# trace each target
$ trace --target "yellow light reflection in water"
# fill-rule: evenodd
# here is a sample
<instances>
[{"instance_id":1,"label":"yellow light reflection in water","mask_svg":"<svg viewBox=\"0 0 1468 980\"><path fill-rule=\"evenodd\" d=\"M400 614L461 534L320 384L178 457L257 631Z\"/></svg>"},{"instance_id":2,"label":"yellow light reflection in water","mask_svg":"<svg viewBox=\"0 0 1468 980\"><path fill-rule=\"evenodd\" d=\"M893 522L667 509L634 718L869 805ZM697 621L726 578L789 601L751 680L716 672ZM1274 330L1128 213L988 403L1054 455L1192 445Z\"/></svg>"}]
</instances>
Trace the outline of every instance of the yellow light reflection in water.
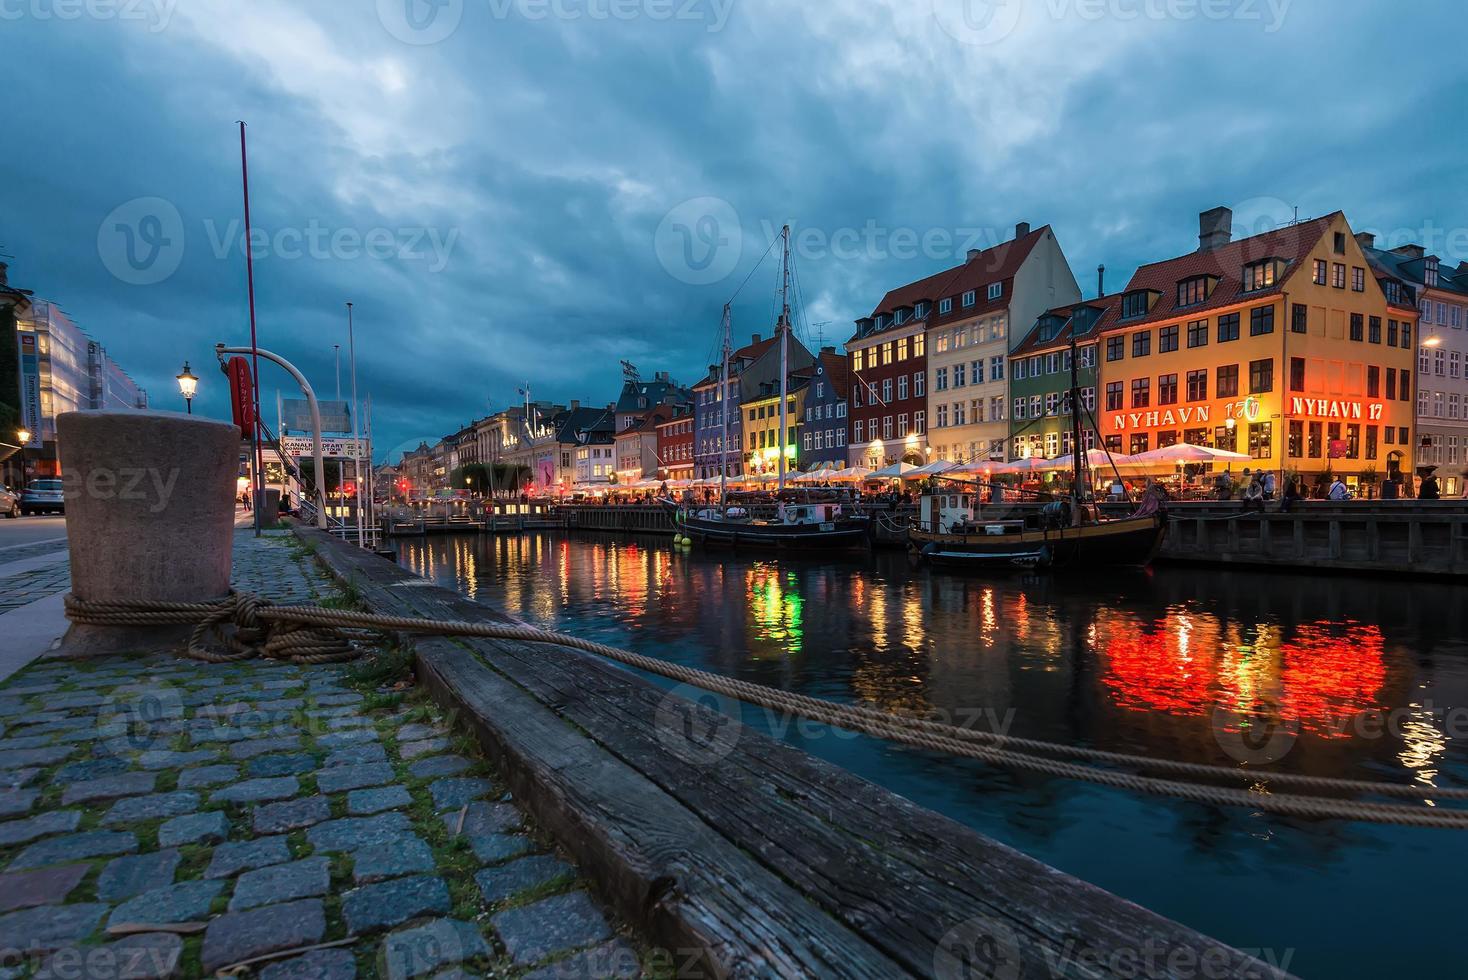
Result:
<instances>
[{"instance_id":1,"label":"yellow light reflection in water","mask_svg":"<svg viewBox=\"0 0 1468 980\"><path fill-rule=\"evenodd\" d=\"M1437 765L1448 749L1448 738L1439 728L1433 712L1420 704L1414 703L1409 706L1409 718L1402 726L1401 736L1404 746L1397 756L1404 768L1414 772L1414 782L1433 787L1439 774ZM1432 805L1433 801L1424 801Z\"/></svg>"}]
</instances>

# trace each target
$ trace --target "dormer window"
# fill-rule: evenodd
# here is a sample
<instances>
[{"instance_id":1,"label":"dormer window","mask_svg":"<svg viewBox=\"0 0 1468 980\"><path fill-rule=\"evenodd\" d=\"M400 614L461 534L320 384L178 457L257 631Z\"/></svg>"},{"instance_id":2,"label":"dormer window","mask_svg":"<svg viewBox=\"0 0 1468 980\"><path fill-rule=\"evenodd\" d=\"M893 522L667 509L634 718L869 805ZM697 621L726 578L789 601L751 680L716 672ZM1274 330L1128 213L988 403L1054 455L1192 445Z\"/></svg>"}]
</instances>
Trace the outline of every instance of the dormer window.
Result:
<instances>
[{"instance_id":1,"label":"dormer window","mask_svg":"<svg viewBox=\"0 0 1468 980\"><path fill-rule=\"evenodd\" d=\"M885 314L879 314L874 319L874 329L879 331L885 328L887 322Z\"/></svg>"},{"instance_id":2,"label":"dormer window","mask_svg":"<svg viewBox=\"0 0 1468 980\"><path fill-rule=\"evenodd\" d=\"M1439 285L1439 276L1440 270L1439 263L1439 259L1435 257L1427 257L1424 262L1424 284L1429 287L1435 287Z\"/></svg>"},{"instance_id":3,"label":"dormer window","mask_svg":"<svg viewBox=\"0 0 1468 980\"><path fill-rule=\"evenodd\" d=\"M976 293L973 289L963 293L961 299L961 305L965 308L971 307L975 305L976 297Z\"/></svg>"},{"instance_id":4,"label":"dormer window","mask_svg":"<svg viewBox=\"0 0 1468 980\"><path fill-rule=\"evenodd\" d=\"M987 295L988 300L992 301L1001 298L1003 293L1003 282L997 282L989 285Z\"/></svg>"},{"instance_id":5,"label":"dormer window","mask_svg":"<svg viewBox=\"0 0 1468 980\"><path fill-rule=\"evenodd\" d=\"M1178 282L1176 305L1181 308L1199 305L1207 300L1218 278L1211 276L1204 275L1187 278Z\"/></svg>"},{"instance_id":6,"label":"dormer window","mask_svg":"<svg viewBox=\"0 0 1468 980\"><path fill-rule=\"evenodd\" d=\"M1153 299L1157 294L1154 290L1141 289L1132 291L1123 295L1121 307L1121 319L1132 319L1146 315L1150 310Z\"/></svg>"},{"instance_id":7,"label":"dormer window","mask_svg":"<svg viewBox=\"0 0 1468 980\"><path fill-rule=\"evenodd\" d=\"M946 298L939 301L939 305L938 310L940 315L945 315L951 313L953 302L951 298Z\"/></svg>"},{"instance_id":8,"label":"dormer window","mask_svg":"<svg viewBox=\"0 0 1468 980\"><path fill-rule=\"evenodd\" d=\"M894 313L894 324L899 325L904 322L908 311L903 308L899 308Z\"/></svg>"},{"instance_id":9,"label":"dormer window","mask_svg":"<svg viewBox=\"0 0 1468 980\"><path fill-rule=\"evenodd\" d=\"M1276 258L1268 258L1244 266L1241 275L1241 287L1244 292L1253 292L1274 286L1279 280L1283 270L1284 260Z\"/></svg>"},{"instance_id":10,"label":"dormer window","mask_svg":"<svg viewBox=\"0 0 1468 980\"><path fill-rule=\"evenodd\" d=\"M1397 281L1388 279L1383 282L1384 289L1387 300L1393 304L1401 304L1403 294L1401 284Z\"/></svg>"},{"instance_id":11,"label":"dormer window","mask_svg":"<svg viewBox=\"0 0 1468 980\"><path fill-rule=\"evenodd\" d=\"M918 319L923 319L928 315L929 305L928 301L919 301L914 308L914 317Z\"/></svg>"}]
</instances>

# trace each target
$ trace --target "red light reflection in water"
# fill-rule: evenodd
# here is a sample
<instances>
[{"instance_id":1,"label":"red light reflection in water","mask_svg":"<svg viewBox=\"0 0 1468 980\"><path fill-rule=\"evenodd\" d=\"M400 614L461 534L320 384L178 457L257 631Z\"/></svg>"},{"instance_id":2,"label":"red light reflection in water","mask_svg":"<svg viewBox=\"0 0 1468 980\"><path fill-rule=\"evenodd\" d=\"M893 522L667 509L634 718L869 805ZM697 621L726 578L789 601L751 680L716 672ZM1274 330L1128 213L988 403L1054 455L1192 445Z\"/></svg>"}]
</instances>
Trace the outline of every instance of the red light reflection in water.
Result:
<instances>
[{"instance_id":1,"label":"red light reflection in water","mask_svg":"<svg viewBox=\"0 0 1468 980\"><path fill-rule=\"evenodd\" d=\"M1223 628L1215 617L1175 610L1147 625L1123 616L1098 617L1099 635L1107 638L1101 648L1105 667L1102 682L1119 708L1195 717L1210 713L1217 707L1297 723L1301 729L1325 737L1348 737L1348 718L1378 706L1378 695L1386 680L1384 642L1379 628L1358 623L1314 622L1297 627L1287 642L1273 626Z\"/></svg>"}]
</instances>

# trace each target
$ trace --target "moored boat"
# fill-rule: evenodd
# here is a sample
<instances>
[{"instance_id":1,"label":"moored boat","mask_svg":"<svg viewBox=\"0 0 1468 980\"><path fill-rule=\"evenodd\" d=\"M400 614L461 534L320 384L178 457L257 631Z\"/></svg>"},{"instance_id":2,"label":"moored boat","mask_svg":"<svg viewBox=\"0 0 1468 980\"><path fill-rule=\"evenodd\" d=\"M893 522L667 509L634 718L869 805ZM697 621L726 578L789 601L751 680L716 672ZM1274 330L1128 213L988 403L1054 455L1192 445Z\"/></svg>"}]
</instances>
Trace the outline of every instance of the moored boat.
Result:
<instances>
[{"instance_id":1,"label":"moored boat","mask_svg":"<svg viewBox=\"0 0 1468 980\"><path fill-rule=\"evenodd\" d=\"M1112 520L1100 520L1092 507L1076 506L1072 501L1058 501L1025 515L985 516L975 493L924 495L919 520L909 528L909 548L916 559L938 566L981 569L1008 568L1032 569L1149 564L1161 545L1165 531L1164 516L1148 498L1133 516Z\"/></svg>"},{"instance_id":2,"label":"moored boat","mask_svg":"<svg viewBox=\"0 0 1468 980\"><path fill-rule=\"evenodd\" d=\"M781 503L774 520L754 520L743 507L709 508L679 512L678 524L697 544L796 550L825 550L866 547L870 541L871 525L869 517L844 512L842 505L833 502Z\"/></svg>"}]
</instances>

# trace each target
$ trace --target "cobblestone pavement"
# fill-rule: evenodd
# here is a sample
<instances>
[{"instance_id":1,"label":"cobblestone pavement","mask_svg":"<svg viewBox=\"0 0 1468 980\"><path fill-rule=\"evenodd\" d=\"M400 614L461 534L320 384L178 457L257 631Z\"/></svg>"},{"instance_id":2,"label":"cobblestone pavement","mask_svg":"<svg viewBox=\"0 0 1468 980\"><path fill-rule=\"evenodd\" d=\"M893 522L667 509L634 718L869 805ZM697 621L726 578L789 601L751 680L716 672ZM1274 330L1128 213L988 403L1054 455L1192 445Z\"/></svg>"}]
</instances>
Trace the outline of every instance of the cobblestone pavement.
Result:
<instances>
[{"instance_id":1,"label":"cobblestone pavement","mask_svg":"<svg viewBox=\"0 0 1468 980\"><path fill-rule=\"evenodd\" d=\"M0 613L17 608L67 589L69 585L69 562L63 561L52 566L0 577Z\"/></svg>"},{"instance_id":2,"label":"cobblestone pavement","mask_svg":"<svg viewBox=\"0 0 1468 980\"><path fill-rule=\"evenodd\" d=\"M249 962L242 974L275 980L299 978L524 976L528 977L635 976L640 971L637 947L617 932L572 865L536 832L468 737L453 733L428 700L381 690L354 666L300 667L259 662L212 666L165 655L80 662L37 661L0 690L0 977L195 977ZM341 601L322 572L288 539L237 536L236 585L282 601Z\"/></svg>"},{"instance_id":3,"label":"cobblestone pavement","mask_svg":"<svg viewBox=\"0 0 1468 980\"><path fill-rule=\"evenodd\" d=\"M66 551L67 545L65 540L39 542L29 545L0 550L0 564L20 561Z\"/></svg>"}]
</instances>

